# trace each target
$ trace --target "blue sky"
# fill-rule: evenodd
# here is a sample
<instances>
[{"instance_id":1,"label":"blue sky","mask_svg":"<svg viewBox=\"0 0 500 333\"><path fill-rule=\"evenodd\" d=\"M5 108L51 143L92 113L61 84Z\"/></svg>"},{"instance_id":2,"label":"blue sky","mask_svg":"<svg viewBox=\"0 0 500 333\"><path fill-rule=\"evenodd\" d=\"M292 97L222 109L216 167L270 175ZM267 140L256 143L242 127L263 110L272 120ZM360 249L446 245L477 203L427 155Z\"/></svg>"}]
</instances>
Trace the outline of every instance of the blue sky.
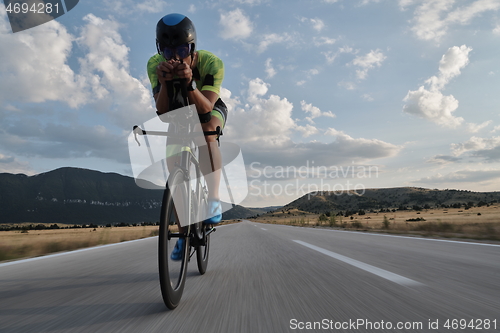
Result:
<instances>
[{"instance_id":1,"label":"blue sky","mask_svg":"<svg viewBox=\"0 0 500 333\"><path fill-rule=\"evenodd\" d=\"M500 170L500 0L330 0L276 1L254 0L184 1L82 1L73 10L56 20L16 34L12 34L4 8L0 11L0 172L35 174L66 166L80 167L132 175L126 141L132 125L145 122L154 116L154 106L146 71L147 60L155 53L155 25L163 15L173 12L187 14L196 25L199 48L213 52L225 62L225 70L222 97L229 107L228 121L223 140L241 145L251 187L244 206L262 206L287 203L310 190L305 184L340 190L355 185L361 188L410 186L488 191L499 190ZM378 172L367 175L361 171L370 169ZM321 174L315 167L322 167L329 172ZM293 172L301 167L304 173Z\"/></svg>"}]
</instances>

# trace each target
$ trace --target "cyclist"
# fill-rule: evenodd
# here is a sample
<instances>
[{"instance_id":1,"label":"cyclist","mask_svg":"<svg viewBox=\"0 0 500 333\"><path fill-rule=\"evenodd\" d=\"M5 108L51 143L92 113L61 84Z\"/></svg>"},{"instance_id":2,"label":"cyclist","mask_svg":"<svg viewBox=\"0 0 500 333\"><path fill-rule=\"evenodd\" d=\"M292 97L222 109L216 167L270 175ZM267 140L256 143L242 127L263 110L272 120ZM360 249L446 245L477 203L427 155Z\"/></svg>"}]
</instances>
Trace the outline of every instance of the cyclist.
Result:
<instances>
[{"instance_id":1,"label":"cyclist","mask_svg":"<svg viewBox=\"0 0 500 333\"><path fill-rule=\"evenodd\" d=\"M173 13L165 16L158 21L156 29L156 44L158 53L150 58L147 65L148 74L152 87L158 115L169 111L169 104L175 101L169 101L166 82L176 78L186 79L187 84L188 98L191 104L195 104L203 131L215 131L217 127L224 128L227 116L227 107L220 98L220 90L224 75L224 66L222 60L210 52L203 50L197 50L195 26L189 18L181 14ZM209 194L208 211L209 218L204 221L205 224L215 224L220 222L222 218L222 210L219 195L219 189L222 161L216 135L205 136L208 149L200 149L200 168L206 179ZM184 240L179 238L171 256L172 260L182 260L181 256Z\"/></svg>"}]
</instances>

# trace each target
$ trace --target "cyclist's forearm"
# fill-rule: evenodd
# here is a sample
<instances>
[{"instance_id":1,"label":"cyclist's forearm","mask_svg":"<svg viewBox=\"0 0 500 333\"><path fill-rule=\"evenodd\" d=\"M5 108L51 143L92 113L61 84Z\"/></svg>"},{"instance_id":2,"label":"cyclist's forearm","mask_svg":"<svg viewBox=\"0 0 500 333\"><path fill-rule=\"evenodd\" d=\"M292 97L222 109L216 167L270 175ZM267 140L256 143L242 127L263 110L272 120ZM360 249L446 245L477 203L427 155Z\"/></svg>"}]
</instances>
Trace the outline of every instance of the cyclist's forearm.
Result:
<instances>
[{"instance_id":1,"label":"cyclist's forearm","mask_svg":"<svg viewBox=\"0 0 500 333\"><path fill-rule=\"evenodd\" d=\"M193 91L188 92L188 96L190 104L195 104L196 106L197 112L200 114L204 114L212 111L216 100L212 101L199 90L197 88Z\"/></svg>"},{"instance_id":2,"label":"cyclist's forearm","mask_svg":"<svg viewBox=\"0 0 500 333\"><path fill-rule=\"evenodd\" d=\"M167 90L164 85L162 85L158 94L155 95L156 108L158 112L158 113L162 114L169 111L169 101L168 97Z\"/></svg>"}]
</instances>

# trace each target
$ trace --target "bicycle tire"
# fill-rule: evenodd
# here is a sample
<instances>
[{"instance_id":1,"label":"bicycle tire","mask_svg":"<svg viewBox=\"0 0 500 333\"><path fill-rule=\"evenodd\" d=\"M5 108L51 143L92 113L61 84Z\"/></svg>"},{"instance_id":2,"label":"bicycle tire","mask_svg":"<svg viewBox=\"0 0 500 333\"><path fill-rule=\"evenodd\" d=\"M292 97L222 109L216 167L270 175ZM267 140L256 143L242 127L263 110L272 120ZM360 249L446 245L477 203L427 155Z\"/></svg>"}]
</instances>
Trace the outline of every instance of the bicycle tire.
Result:
<instances>
[{"instance_id":1,"label":"bicycle tire","mask_svg":"<svg viewBox=\"0 0 500 333\"><path fill-rule=\"evenodd\" d=\"M196 218L197 223L193 224L193 233L196 240L192 243L196 251L197 264L198 270L201 275L205 274L207 268L210 240L210 234L207 235L207 226L203 225L203 220L205 220L208 206L207 201L208 192L201 182L202 176L199 165L196 159L193 159L193 163L189 166L195 169L191 170L195 175L195 181L196 181L192 195L192 213Z\"/></svg>"},{"instance_id":2,"label":"bicycle tire","mask_svg":"<svg viewBox=\"0 0 500 333\"><path fill-rule=\"evenodd\" d=\"M173 244L177 241L177 237L170 237L177 221L177 214L174 204L174 195L187 195L187 189L183 170L177 169L170 176L163 198L160 218L158 256L160 284L163 301L167 307L172 310L177 307L181 299L185 283L187 266L189 259L190 240L189 235L190 226L184 227L184 231L181 235L179 231L179 236L185 238L185 245L183 251L183 259L179 262L175 262L170 259L171 249L173 249Z\"/></svg>"},{"instance_id":3,"label":"bicycle tire","mask_svg":"<svg viewBox=\"0 0 500 333\"><path fill-rule=\"evenodd\" d=\"M197 262L198 270L201 275L205 274L208 264L209 253L210 243L210 234L207 235L207 228L203 225L202 224L203 232L203 237L205 244L204 246L200 245L196 247Z\"/></svg>"}]
</instances>

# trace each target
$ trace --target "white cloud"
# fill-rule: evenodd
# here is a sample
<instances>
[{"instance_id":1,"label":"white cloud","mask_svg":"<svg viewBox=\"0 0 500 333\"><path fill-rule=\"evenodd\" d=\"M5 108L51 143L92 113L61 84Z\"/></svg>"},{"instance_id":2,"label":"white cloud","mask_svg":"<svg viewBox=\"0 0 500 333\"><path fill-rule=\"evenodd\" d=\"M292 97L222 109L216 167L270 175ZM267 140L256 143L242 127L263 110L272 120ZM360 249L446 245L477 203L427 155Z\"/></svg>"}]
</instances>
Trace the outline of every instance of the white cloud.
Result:
<instances>
[{"instance_id":1,"label":"white cloud","mask_svg":"<svg viewBox=\"0 0 500 333\"><path fill-rule=\"evenodd\" d=\"M350 90L355 90L356 88L356 84L352 82L346 81L342 81L338 83L338 86L344 87L345 89Z\"/></svg>"},{"instance_id":2,"label":"white cloud","mask_svg":"<svg viewBox=\"0 0 500 333\"><path fill-rule=\"evenodd\" d=\"M366 79L367 74L370 69L377 67L381 67L382 63L387 57L379 50L371 50L367 55L361 56L356 57L351 63L356 66L361 67L362 68L356 71L358 79Z\"/></svg>"},{"instance_id":3,"label":"white cloud","mask_svg":"<svg viewBox=\"0 0 500 333\"><path fill-rule=\"evenodd\" d=\"M323 28L324 30L325 24L322 20L318 18L315 18L310 20L312 24L314 29L320 33Z\"/></svg>"},{"instance_id":4,"label":"white cloud","mask_svg":"<svg viewBox=\"0 0 500 333\"><path fill-rule=\"evenodd\" d=\"M490 120L488 121L486 121L480 124L470 123L466 124L467 131L471 133L476 133L478 132L493 122Z\"/></svg>"},{"instance_id":5,"label":"white cloud","mask_svg":"<svg viewBox=\"0 0 500 333\"><path fill-rule=\"evenodd\" d=\"M276 95L271 95L267 98L263 98L268 93L269 84L265 83L262 79L257 78L250 81L245 98L247 102L242 108L239 99L230 98L225 92L224 101L228 100L231 110L231 121L228 121L225 133L226 138L236 140L247 145L251 145L271 147L280 147L290 140L289 136L296 124L291 117L291 112L294 105L285 98L281 98Z\"/></svg>"},{"instance_id":6,"label":"white cloud","mask_svg":"<svg viewBox=\"0 0 500 333\"><path fill-rule=\"evenodd\" d=\"M161 0L144 0L140 2L135 0L100 0L106 9L111 15L115 16L122 16L137 15L137 12L143 12L148 14L153 13L164 14L169 4L167 1Z\"/></svg>"},{"instance_id":7,"label":"white cloud","mask_svg":"<svg viewBox=\"0 0 500 333\"><path fill-rule=\"evenodd\" d=\"M305 77L307 80L299 80L296 84L298 86L300 86L306 83L309 79L310 81L313 77L314 76L319 74L320 73L320 69L314 68L311 69L303 71Z\"/></svg>"},{"instance_id":8,"label":"white cloud","mask_svg":"<svg viewBox=\"0 0 500 333\"><path fill-rule=\"evenodd\" d=\"M140 11L142 11L148 13L160 13L164 12L168 4L166 1L162 0L146 0L135 4L136 8Z\"/></svg>"},{"instance_id":9,"label":"white cloud","mask_svg":"<svg viewBox=\"0 0 500 333\"><path fill-rule=\"evenodd\" d=\"M328 64L332 64L335 60L337 57L339 53L338 52L328 51L326 52L322 52L322 53L325 57Z\"/></svg>"},{"instance_id":10,"label":"white cloud","mask_svg":"<svg viewBox=\"0 0 500 333\"><path fill-rule=\"evenodd\" d=\"M220 17L219 24L222 29L220 34L223 39L243 39L248 38L251 34L253 30L253 25L249 18L247 17L241 9L238 8L234 10L227 12L221 12Z\"/></svg>"},{"instance_id":11,"label":"white cloud","mask_svg":"<svg viewBox=\"0 0 500 333\"><path fill-rule=\"evenodd\" d=\"M225 140L237 143L244 149L246 163L249 164L253 161L259 161L267 165L299 165L307 160L313 160L324 165L330 165L355 161L365 161L378 158L395 156L402 147L394 145L378 140L354 139L346 135L338 135L335 141L331 143L325 143L314 141L303 143L297 143L292 140L292 134L297 133L304 137L319 133L319 129L311 124L303 126L298 125L292 117L293 104L286 99L272 94L268 96L269 85L259 78L250 80L246 95L242 100L232 97L228 90L224 89L221 96L228 105L231 116L225 131ZM321 116L333 117L332 112L323 112L310 104L302 102L301 105L310 116L304 119Z\"/></svg>"},{"instance_id":12,"label":"white cloud","mask_svg":"<svg viewBox=\"0 0 500 333\"><path fill-rule=\"evenodd\" d=\"M307 71L306 72L306 73L309 77L315 75L317 75L321 72L318 69L314 68L312 69L311 69Z\"/></svg>"},{"instance_id":13,"label":"white cloud","mask_svg":"<svg viewBox=\"0 0 500 333\"><path fill-rule=\"evenodd\" d=\"M467 141L463 143L456 144L452 144L451 148L453 156L460 156L466 153L473 152L473 155L477 155L478 152L482 152L483 156L487 151L491 152L500 148L500 137L484 138L477 137L473 136Z\"/></svg>"},{"instance_id":14,"label":"white cloud","mask_svg":"<svg viewBox=\"0 0 500 333\"><path fill-rule=\"evenodd\" d=\"M361 4L360 4L361 6L366 5L370 3L378 3L382 0L362 0Z\"/></svg>"},{"instance_id":15,"label":"white cloud","mask_svg":"<svg viewBox=\"0 0 500 333\"><path fill-rule=\"evenodd\" d=\"M440 41L442 37L446 35L450 26L456 24L463 25L467 25L475 18L488 11L497 11L500 7L500 2L496 0L477 0L462 7L454 8L457 0L424 0L419 2L408 0L400 0L400 6L403 10L415 3L419 4L414 13L414 25L412 29L418 39Z\"/></svg>"},{"instance_id":16,"label":"white cloud","mask_svg":"<svg viewBox=\"0 0 500 333\"><path fill-rule=\"evenodd\" d=\"M0 173L23 174L29 175L30 176L35 174L35 171L30 167L28 163L19 161L18 159L13 156L4 155L0 153Z\"/></svg>"},{"instance_id":17,"label":"white cloud","mask_svg":"<svg viewBox=\"0 0 500 333\"><path fill-rule=\"evenodd\" d=\"M446 19L447 22L454 23L458 23L462 25L469 24L471 20L485 12L492 11L497 11L500 7L500 2L496 0L478 0L471 3L470 5L459 8L450 13Z\"/></svg>"},{"instance_id":18,"label":"white cloud","mask_svg":"<svg viewBox=\"0 0 500 333\"><path fill-rule=\"evenodd\" d=\"M190 13L195 13L197 9L195 5L194 4L190 4L188 11Z\"/></svg>"},{"instance_id":19,"label":"white cloud","mask_svg":"<svg viewBox=\"0 0 500 333\"><path fill-rule=\"evenodd\" d=\"M323 36L321 37L313 37L313 42L315 46L333 45L336 41L336 39L331 38Z\"/></svg>"},{"instance_id":20,"label":"white cloud","mask_svg":"<svg viewBox=\"0 0 500 333\"><path fill-rule=\"evenodd\" d=\"M469 54L473 49L464 45L460 46L461 47L456 46L449 48L445 54L442 57L439 64L439 76L433 76L425 82L431 85L431 90L439 90L443 89L445 85L449 83L451 79L461 74L461 69L469 64Z\"/></svg>"},{"instance_id":21,"label":"white cloud","mask_svg":"<svg viewBox=\"0 0 500 333\"><path fill-rule=\"evenodd\" d=\"M344 47L339 48L339 53L351 53L355 54L358 52L356 51L352 48L348 46L344 46Z\"/></svg>"},{"instance_id":22,"label":"white cloud","mask_svg":"<svg viewBox=\"0 0 500 333\"><path fill-rule=\"evenodd\" d=\"M485 138L473 136L470 139L464 142L455 144L451 144L451 155L438 155L429 160L428 162L443 164L458 162L468 162L473 163L474 161L481 160L489 162L496 162L500 161L500 136Z\"/></svg>"},{"instance_id":23,"label":"white cloud","mask_svg":"<svg viewBox=\"0 0 500 333\"><path fill-rule=\"evenodd\" d=\"M363 94L362 97L365 100L370 102L375 100L374 99L370 94Z\"/></svg>"},{"instance_id":24,"label":"white cloud","mask_svg":"<svg viewBox=\"0 0 500 333\"><path fill-rule=\"evenodd\" d=\"M370 139L360 138L356 139L343 132L330 127L325 133L325 135L336 136L335 147L336 154L348 156L356 156L360 157L364 160L375 158L390 157L396 156L403 147L395 145L376 139Z\"/></svg>"},{"instance_id":25,"label":"white cloud","mask_svg":"<svg viewBox=\"0 0 500 333\"><path fill-rule=\"evenodd\" d=\"M129 73L128 48L124 43L118 31L120 25L115 21L98 18L91 13L84 17L87 25L83 27L81 36L77 40L80 45L88 51L84 58L80 59L81 70L87 81L91 82L93 97L98 100L97 105L100 109L110 114L112 119L118 124L127 126L136 121L144 120L144 117L154 113L151 106L151 94L143 84Z\"/></svg>"},{"instance_id":26,"label":"white cloud","mask_svg":"<svg viewBox=\"0 0 500 333\"><path fill-rule=\"evenodd\" d=\"M414 18L415 24L412 29L413 31L419 39L428 40L438 40L446 34L446 24L441 18L442 13L450 10L455 1L456 0L424 0L421 4L415 11L415 16Z\"/></svg>"},{"instance_id":27,"label":"white cloud","mask_svg":"<svg viewBox=\"0 0 500 333\"><path fill-rule=\"evenodd\" d=\"M15 34L11 32L5 10L3 7L0 11L0 45L2 45L2 52L0 52L0 75L2 79L0 83L0 101L16 101L40 103L47 101L62 101L74 108L86 102L89 97L86 93L82 77L76 75L67 62L72 49L73 36L67 32L65 27L55 20L46 23L33 29L26 30Z\"/></svg>"},{"instance_id":28,"label":"white cloud","mask_svg":"<svg viewBox=\"0 0 500 333\"><path fill-rule=\"evenodd\" d=\"M339 48L337 52L332 51L322 52L326 59L328 64L332 64L335 60L340 54L347 53L355 54L358 52L353 49L353 48L346 46Z\"/></svg>"},{"instance_id":29,"label":"white cloud","mask_svg":"<svg viewBox=\"0 0 500 333\"><path fill-rule=\"evenodd\" d=\"M8 163L11 163L16 159L12 156L8 156L1 154L0 155L0 165Z\"/></svg>"},{"instance_id":30,"label":"white cloud","mask_svg":"<svg viewBox=\"0 0 500 333\"><path fill-rule=\"evenodd\" d=\"M268 47L269 45L282 43L287 42L293 42L293 40L292 36L286 33L280 34L273 33L271 34L266 34L261 37L261 40L257 48L257 52L260 53L264 52Z\"/></svg>"},{"instance_id":31,"label":"white cloud","mask_svg":"<svg viewBox=\"0 0 500 333\"><path fill-rule=\"evenodd\" d=\"M268 0L235 0L239 3L244 4L251 5L251 6L260 4L267 1Z\"/></svg>"},{"instance_id":32,"label":"white cloud","mask_svg":"<svg viewBox=\"0 0 500 333\"><path fill-rule=\"evenodd\" d=\"M460 157L444 155L437 155L431 158L426 161L428 163L433 163L442 165L459 162L462 160Z\"/></svg>"},{"instance_id":33,"label":"white cloud","mask_svg":"<svg viewBox=\"0 0 500 333\"><path fill-rule=\"evenodd\" d=\"M301 107L303 111L310 114L310 118L312 119L323 116L326 117L335 118L336 116L331 111L323 112L317 107L316 107L311 104L307 104L303 99L301 102Z\"/></svg>"},{"instance_id":34,"label":"white cloud","mask_svg":"<svg viewBox=\"0 0 500 333\"><path fill-rule=\"evenodd\" d=\"M58 101L67 103L70 107L75 108L90 104L101 112L110 113L115 123L128 125L142 114L151 111L151 95L141 82L130 75L128 57L129 48L125 45L118 31L120 25L115 21L98 18L91 13L84 17L86 24L81 30L81 35L77 38L68 33L64 26L55 20L36 28L15 34L6 31L6 16L0 16L0 44L10 52L0 52L0 72L2 76L0 83L0 101L15 102L15 101L39 103L49 101ZM80 47L82 57L78 59L80 63L80 73L75 73L68 64L69 56L72 52L75 40Z\"/></svg>"},{"instance_id":35,"label":"white cloud","mask_svg":"<svg viewBox=\"0 0 500 333\"><path fill-rule=\"evenodd\" d=\"M418 184L452 184L452 186L458 182L461 183L483 183L487 182L496 181L500 178L500 170L490 169L477 170L469 169L465 169L467 170L454 171L444 175L437 173L436 175L425 177L411 183Z\"/></svg>"},{"instance_id":36,"label":"white cloud","mask_svg":"<svg viewBox=\"0 0 500 333\"><path fill-rule=\"evenodd\" d=\"M453 128L460 126L464 120L462 117L456 117L451 114L458 108L458 101L451 95L445 96L439 91L430 91L421 86L417 91L409 91L407 95L403 100L406 104L403 108L404 112L424 118L443 126Z\"/></svg>"},{"instance_id":37,"label":"white cloud","mask_svg":"<svg viewBox=\"0 0 500 333\"><path fill-rule=\"evenodd\" d=\"M296 130L300 132L301 132L303 137L308 137L312 135L316 134L320 131L317 128L309 124L304 125L306 126L296 126Z\"/></svg>"},{"instance_id":38,"label":"white cloud","mask_svg":"<svg viewBox=\"0 0 500 333\"><path fill-rule=\"evenodd\" d=\"M399 0L399 5L402 10L406 10L406 8L416 2L416 0Z\"/></svg>"},{"instance_id":39,"label":"white cloud","mask_svg":"<svg viewBox=\"0 0 500 333\"><path fill-rule=\"evenodd\" d=\"M271 64L272 60L271 58L268 58L265 63L265 71L267 74L267 78L271 78L275 76L277 72L276 71Z\"/></svg>"},{"instance_id":40,"label":"white cloud","mask_svg":"<svg viewBox=\"0 0 500 333\"><path fill-rule=\"evenodd\" d=\"M126 141L126 131L122 131L117 134L103 125L83 125L77 121L57 123L52 123L39 120L30 115L19 116L9 119L9 127L4 131L0 133L0 139L4 150L9 151L16 156L37 157L53 159L82 158L97 157L124 163L130 163L126 146L117 143Z\"/></svg>"},{"instance_id":41,"label":"white cloud","mask_svg":"<svg viewBox=\"0 0 500 333\"><path fill-rule=\"evenodd\" d=\"M4 16L0 17L0 38L2 45L9 45L9 52L0 52L0 70L2 77L0 84L6 87L0 91L0 101L6 102L5 107L1 107L0 117L9 124L8 130L1 133L2 147L18 156L24 156L50 158L83 158L95 156L124 163L128 163L127 150L118 148L116 143L125 140L124 133L114 134L111 129L116 125L120 128L127 128L154 114L151 104L151 94L142 82L131 76L129 72L128 48L120 37L118 23L112 20L104 20L90 14L84 17L85 26L79 28L80 36L76 38L68 33L57 21L51 21L39 27L15 34L4 34ZM66 107L52 107L42 103L47 101L58 101L83 111L81 117L94 116L97 112L105 117L99 117L109 128L101 126L88 126L80 124L80 115ZM79 73L75 73L68 64L69 54L73 52L74 41L79 45L78 50L80 69ZM23 103L21 107L15 107L17 101ZM39 103L30 106L26 102ZM6 86L7 81L11 87Z\"/></svg>"},{"instance_id":42,"label":"white cloud","mask_svg":"<svg viewBox=\"0 0 500 333\"><path fill-rule=\"evenodd\" d=\"M439 72L438 76L433 76L424 82L429 85L429 90L422 86L416 91L409 91L403 101L407 103L403 108L404 112L418 116L446 127L455 128L461 125L465 120L461 117L456 117L451 114L458 108L459 103L453 95L444 96L441 91L450 81L453 78L460 75L461 71L469 62L468 54L472 49L464 45L460 47L456 46L449 48L447 52L442 57L439 64Z\"/></svg>"},{"instance_id":43,"label":"white cloud","mask_svg":"<svg viewBox=\"0 0 500 333\"><path fill-rule=\"evenodd\" d=\"M493 30L493 33L496 35L500 35L500 24L497 24Z\"/></svg>"},{"instance_id":44,"label":"white cloud","mask_svg":"<svg viewBox=\"0 0 500 333\"><path fill-rule=\"evenodd\" d=\"M325 24L322 19L316 18L312 18L310 19L305 17L301 17L303 18L300 18L300 21L304 23L306 22L311 24L313 28L314 29L319 32L324 29L325 25Z\"/></svg>"}]
</instances>

